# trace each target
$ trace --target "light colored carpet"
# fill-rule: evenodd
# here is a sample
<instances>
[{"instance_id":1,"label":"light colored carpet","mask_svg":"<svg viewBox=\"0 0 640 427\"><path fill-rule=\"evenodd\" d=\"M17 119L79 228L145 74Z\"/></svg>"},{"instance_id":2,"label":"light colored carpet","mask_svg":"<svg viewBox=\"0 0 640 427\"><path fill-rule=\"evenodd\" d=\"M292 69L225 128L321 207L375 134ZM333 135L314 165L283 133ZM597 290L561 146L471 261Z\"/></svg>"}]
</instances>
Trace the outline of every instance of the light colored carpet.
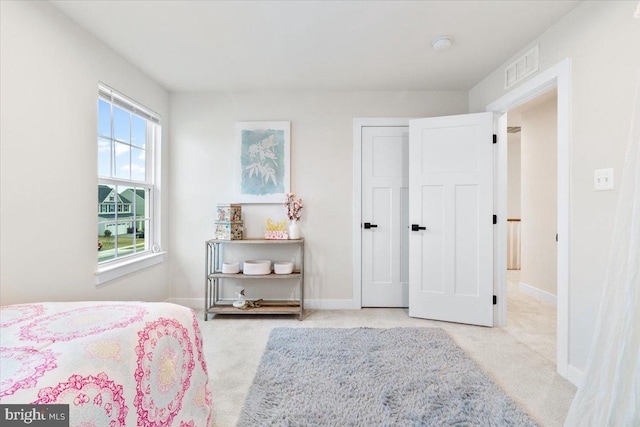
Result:
<instances>
[{"instance_id":1,"label":"light colored carpet","mask_svg":"<svg viewBox=\"0 0 640 427\"><path fill-rule=\"evenodd\" d=\"M305 310L305 320L301 322L292 316L265 316L255 315L233 316L217 316L205 323L202 319L202 310L198 310L198 318L204 341L204 349L210 377L214 408L214 425L220 427L235 426L272 329L279 327L308 328L324 328L337 327L346 328L369 327L383 328L404 327L440 327L446 330L458 345L512 398L543 426L562 426L576 389L573 385L558 375L554 364L500 328L487 328L410 318L405 309L363 309L359 310Z\"/></svg>"},{"instance_id":2,"label":"light colored carpet","mask_svg":"<svg viewBox=\"0 0 640 427\"><path fill-rule=\"evenodd\" d=\"M556 365L557 342L557 306L528 293L519 288L520 276L520 270L508 270L507 275L508 309L508 317L507 326L503 329Z\"/></svg>"},{"instance_id":3,"label":"light colored carpet","mask_svg":"<svg viewBox=\"0 0 640 427\"><path fill-rule=\"evenodd\" d=\"M396 328L388 329L366 328L277 328L272 331L240 417L239 426L373 426L410 425L433 426L460 425L483 426L536 426L529 416L512 401L453 341L445 331L439 328Z\"/></svg>"}]
</instances>

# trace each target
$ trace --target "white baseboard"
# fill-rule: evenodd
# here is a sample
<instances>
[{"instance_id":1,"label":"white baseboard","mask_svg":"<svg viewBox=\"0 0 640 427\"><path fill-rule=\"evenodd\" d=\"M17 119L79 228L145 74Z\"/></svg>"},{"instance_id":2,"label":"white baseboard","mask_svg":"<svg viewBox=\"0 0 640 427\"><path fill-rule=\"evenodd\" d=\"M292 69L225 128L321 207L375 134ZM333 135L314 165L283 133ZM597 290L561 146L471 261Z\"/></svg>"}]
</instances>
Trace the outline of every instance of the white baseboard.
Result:
<instances>
[{"instance_id":1,"label":"white baseboard","mask_svg":"<svg viewBox=\"0 0 640 427\"><path fill-rule=\"evenodd\" d=\"M350 299L307 299L304 303L304 308L308 309L329 310L349 310L353 309L353 301ZM194 309L204 309L204 298L168 298L166 302L172 303L188 307Z\"/></svg>"},{"instance_id":2,"label":"white baseboard","mask_svg":"<svg viewBox=\"0 0 640 427\"><path fill-rule=\"evenodd\" d=\"M532 286L522 282L519 282L519 289L524 292L526 292L539 298L550 303L557 304L557 296L548 292Z\"/></svg>"},{"instance_id":3,"label":"white baseboard","mask_svg":"<svg viewBox=\"0 0 640 427\"><path fill-rule=\"evenodd\" d=\"M349 299L307 299L304 303L305 308L311 309L324 310L353 310L353 300Z\"/></svg>"},{"instance_id":4,"label":"white baseboard","mask_svg":"<svg viewBox=\"0 0 640 427\"><path fill-rule=\"evenodd\" d=\"M579 388L583 384L585 376L585 373L581 370L572 365L568 365L567 370L567 379L577 387Z\"/></svg>"}]
</instances>

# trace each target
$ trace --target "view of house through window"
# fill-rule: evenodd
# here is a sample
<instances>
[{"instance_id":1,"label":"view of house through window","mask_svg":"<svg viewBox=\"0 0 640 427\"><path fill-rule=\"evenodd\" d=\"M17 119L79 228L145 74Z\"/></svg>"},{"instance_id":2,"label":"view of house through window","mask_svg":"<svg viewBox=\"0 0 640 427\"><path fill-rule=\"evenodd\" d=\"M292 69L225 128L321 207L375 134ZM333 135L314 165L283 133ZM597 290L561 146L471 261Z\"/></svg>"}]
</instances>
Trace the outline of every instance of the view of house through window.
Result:
<instances>
[{"instance_id":1,"label":"view of house through window","mask_svg":"<svg viewBox=\"0 0 640 427\"><path fill-rule=\"evenodd\" d=\"M160 134L159 118L146 109L105 86L100 86L98 104L98 130L97 134L98 154L98 262L105 262L150 251L152 245L154 177L152 159L156 139Z\"/></svg>"}]
</instances>

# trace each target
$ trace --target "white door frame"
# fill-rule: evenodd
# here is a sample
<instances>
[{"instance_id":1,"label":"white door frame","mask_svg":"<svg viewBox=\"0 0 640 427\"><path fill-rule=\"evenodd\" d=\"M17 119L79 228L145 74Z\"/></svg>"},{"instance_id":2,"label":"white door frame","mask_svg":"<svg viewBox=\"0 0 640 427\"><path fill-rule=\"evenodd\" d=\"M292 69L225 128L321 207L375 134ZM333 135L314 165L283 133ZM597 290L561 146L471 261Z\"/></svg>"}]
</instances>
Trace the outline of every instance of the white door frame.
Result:
<instances>
[{"instance_id":1,"label":"white door frame","mask_svg":"<svg viewBox=\"0 0 640 427\"><path fill-rule=\"evenodd\" d=\"M362 128L370 126L388 127L401 126L409 126L409 118L355 118L353 139L354 143L353 152L353 224L352 222L353 233L353 309L362 309L362 276L361 272L362 266L362 250L361 246L362 232L361 224L362 210Z\"/></svg>"},{"instance_id":2,"label":"white door frame","mask_svg":"<svg viewBox=\"0 0 640 427\"><path fill-rule=\"evenodd\" d=\"M567 58L539 74L485 107L487 111L494 112L496 117L495 123L499 141L505 141L498 144L497 151L495 200L498 218L497 233L495 241L496 248L494 286L498 301L494 317L494 326L505 326L507 319L507 294L506 281L507 236L507 139L505 113L527 102L552 89L557 87L557 228L558 232L557 255L557 373L568 379L569 304L570 262L570 150L571 134L570 130L571 60Z\"/></svg>"}]
</instances>

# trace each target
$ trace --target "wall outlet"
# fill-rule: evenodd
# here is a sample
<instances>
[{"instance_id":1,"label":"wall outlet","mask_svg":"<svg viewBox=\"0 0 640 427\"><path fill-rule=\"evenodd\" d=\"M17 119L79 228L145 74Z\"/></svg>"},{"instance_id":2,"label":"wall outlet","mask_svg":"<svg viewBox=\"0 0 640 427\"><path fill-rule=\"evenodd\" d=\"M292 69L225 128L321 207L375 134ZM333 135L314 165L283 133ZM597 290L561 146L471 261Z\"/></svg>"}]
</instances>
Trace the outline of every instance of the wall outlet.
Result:
<instances>
[{"instance_id":1,"label":"wall outlet","mask_svg":"<svg viewBox=\"0 0 640 427\"><path fill-rule=\"evenodd\" d=\"M614 189L614 172L613 168L608 168L606 169L600 169L594 171L594 191L605 191Z\"/></svg>"}]
</instances>

